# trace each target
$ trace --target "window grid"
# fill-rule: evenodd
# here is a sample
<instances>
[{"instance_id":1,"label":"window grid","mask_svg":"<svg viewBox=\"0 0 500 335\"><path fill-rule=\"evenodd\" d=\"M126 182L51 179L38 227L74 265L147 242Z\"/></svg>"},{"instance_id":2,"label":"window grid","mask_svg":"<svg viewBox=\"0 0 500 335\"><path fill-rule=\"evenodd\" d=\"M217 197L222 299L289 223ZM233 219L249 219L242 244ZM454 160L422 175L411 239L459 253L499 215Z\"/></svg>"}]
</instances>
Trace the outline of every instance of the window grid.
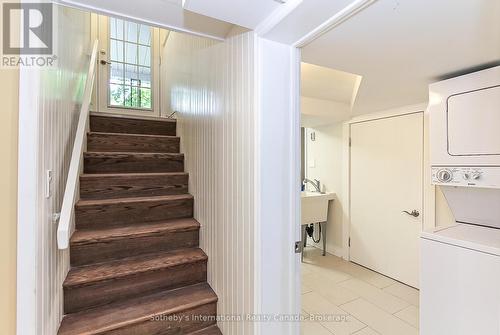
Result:
<instances>
[{"instance_id":1,"label":"window grid","mask_svg":"<svg viewBox=\"0 0 500 335\"><path fill-rule=\"evenodd\" d=\"M110 18L109 25L110 32L109 37L109 45L112 46L112 40L122 44L122 61L117 61L113 60L112 63L122 65L122 74L120 79L121 83L115 83L111 81L112 75L110 70L110 77L108 81L109 89L109 105L112 107L120 107L152 110L151 100L152 94L151 80L152 48L151 42L152 36L151 28L145 25L136 24L135 41L131 41L125 30L127 26L128 22L126 21ZM126 78L126 65L135 67L137 77L139 77L140 69L149 69L149 86L143 86L140 78ZM126 48L127 44L134 45L136 50L136 63L132 63L126 62ZM144 65L140 65L140 46L149 48L149 66ZM141 29L146 28L149 30L148 38L149 40L149 45L140 43ZM123 90L118 97L113 98L117 103L113 104L111 93L111 87L117 87ZM112 23L114 19L114 25L116 30L114 35L118 37L118 24L121 24L122 35L122 39L111 37ZM143 93L150 96L146 100L145 106L143 106L142 98ZM134 91L136 96L136 103L134 103Z\"/></svg>"}]
</instances>

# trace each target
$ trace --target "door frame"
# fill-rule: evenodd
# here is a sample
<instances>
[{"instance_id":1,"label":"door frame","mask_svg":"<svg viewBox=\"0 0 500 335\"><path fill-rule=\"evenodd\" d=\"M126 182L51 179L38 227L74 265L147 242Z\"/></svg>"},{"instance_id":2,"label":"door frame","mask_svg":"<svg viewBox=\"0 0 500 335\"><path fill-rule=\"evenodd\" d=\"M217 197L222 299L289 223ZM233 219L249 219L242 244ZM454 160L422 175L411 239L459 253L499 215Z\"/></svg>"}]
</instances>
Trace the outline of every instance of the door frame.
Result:
<instances>
[{"instance_id":1,"label":"door frame","mask_svg":"<svg viewBox=\"0 0 500 335\"><path fill-rule=\"evenodd\" d=\"M109 34L108 30L109 22L109 16L95 14L95 18L92 21L92 25L96 25L96 29L92 28L93 37L100 40L99 63L97 66L97 75L94 88L95 93L94 98L93 109L97 112L122 115L154 117L160 117L161 111L160 86L160 61L161 53L160 28L150 25L152 30L152 42L151 46L152 58L151 76L152 80L151 94L153 95L152 110L128 108L110 107L108 102L109 88L106 83L106 88L102 87L109 77L109 65L104 65L100 64L101 60L109 61ZM119 18L125 21L136 22L140 24L145 24L128 18Z\"/></svg>"},{"instance_id":2,"label":"door frame","mask_svg":"<svg viewBox=\"0 0 500 335\"><path fill-rule=\"evenodd\" d=\"M347 158L343 160L342 175L342 200L346 205L346 213L343 219L342 226L343 235L342 239L343 243L343 258L350 262L350 250L349 243L351 224L351 149L350 143L351 131L351 125L362 122L366 122L418 113L422 113L424 118L423 135L423 163L422 168L423 178L422 193L423 197L422 202L422 230L435 227L435 188L431 183L430 153L429 148L429 116L427 112L427 103L422 103L384 111L367 114L353 118L343 123L343 155Z\"/></svg>"}]
</instances>

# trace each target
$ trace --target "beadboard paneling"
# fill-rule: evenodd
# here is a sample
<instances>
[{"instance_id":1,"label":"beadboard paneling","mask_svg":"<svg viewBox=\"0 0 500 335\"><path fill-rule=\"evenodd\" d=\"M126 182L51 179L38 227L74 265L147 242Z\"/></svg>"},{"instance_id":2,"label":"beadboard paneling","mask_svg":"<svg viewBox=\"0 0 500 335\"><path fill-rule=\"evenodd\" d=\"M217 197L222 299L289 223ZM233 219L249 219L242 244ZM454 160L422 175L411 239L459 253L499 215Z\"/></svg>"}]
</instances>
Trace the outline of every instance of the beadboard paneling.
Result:
<instances>
[{"instance_id":1,"label":"beadboard paneling","mask_svg":"<svg viewBox=\"0 0 500 335\"><path fill-rule=\"evenodd\" d=\"M51 214L60 212L74 139L89 60L89 54L91 50L90 35L90 13L61 6L59 10L58 49L59 65L57 69L44 71L42 75L41 87L42 91L39 101L43 122L42 136L43 140L42 168L40 172L43 179L46 170L53 170L53 176L50 197L44 199L44 213L42 217L41 234L39 241L43 241L41 270L44 280L41 284L42 300L41 316L44 326L43 334L50 335L56 334L63 315L63 297L62 284L69 269L69 250L58 250L56 241L57 225L52 221Z\"/></svg>"},{"instance_id":2,"label":"beadboard paneling","mask_svg":"<svg viewBox=\"0 0 500 335\"><path fill-rule=\"evenodd\" d=\"M22 99L30 100L28 104L21 106L20 113L30 113L35 121L36 134L29 136L35 136L38 148L23 148L25 155L30 149L37 165L30 169L38 183L29 186L34 195L36 221L31 224L34 245L30 244L32 240L26 236L20 236L18 248L23 253L32 248L36 269L21 269L17 272L22 275L35 271L34 282L36 286L36 322L32 322L30 312L35 306L26 306L27 301L23 295L18 295L18 329L18 334L56 335L63 313L63 293L62 284L69 269L69 250L58 250L56 238L57 224L53 219L53 214L60 212L62 202L84 86L89 62L90 45L90 14L76 9L55 5L58 25L56 32L58 41L55 53L58 58L58 65L50 68L29 69L22 71L21 80ZM49 189L46 183L46 175L48 170L53 171ZM20 222L20 234L26 232L26 222ZM23 267L26 263L21 256L18 266ZM23 194L20 193L20 204L24 204ZM31 286L18 289L29 291Z\"/></svg>"},{"instance_id":3,"label":"beadboard paneling","mask_svg":"<svg viewBox=\"0 0 500 335\"><path fill-rule=\"evenodd\" d=\"M255 312L254 258L255 200L256 128L257 116L254 104L255 33L234 30L225 42L218 42L175 32L171 32L163 52L164 66L161 73L166 79L165 92L169 93L167 100L172 111L178 111L178 134L181 138L181 151L186 155L186 170L189 174L189 189L195 198L195 217L201 224L200 245L209 257L208 272L208 281L219 297L218 314L224 316L245 315ZM254 334L254 323L242 322L218 322L223 334Z\"/></svg>"}]
</instances>

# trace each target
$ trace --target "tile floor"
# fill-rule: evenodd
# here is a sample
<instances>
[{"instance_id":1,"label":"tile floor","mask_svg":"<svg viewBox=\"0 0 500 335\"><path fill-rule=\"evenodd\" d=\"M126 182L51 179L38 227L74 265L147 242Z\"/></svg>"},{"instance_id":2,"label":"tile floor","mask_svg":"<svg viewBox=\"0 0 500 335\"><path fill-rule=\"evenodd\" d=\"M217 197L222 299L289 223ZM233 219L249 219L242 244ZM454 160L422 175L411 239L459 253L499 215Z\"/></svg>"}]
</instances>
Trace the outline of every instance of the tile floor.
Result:
<instances>
[{"instance_id":1,"label":"tile floor","mask_svg":"<svg viewBox=\"0 0 500 335\"><path fill-rule=\"evenodd\" d=\"M361 335L418 335L419 303L419 292L415 289L353 263L347 262L337 257L330 255L323 257L320 250L312 247L307 247L304 256L304 261L302 269L302 311L305 316L314 315L314 319L309 319L301 324L301 335L346 335L350 334Z\"/></svg>"}]
</instances>

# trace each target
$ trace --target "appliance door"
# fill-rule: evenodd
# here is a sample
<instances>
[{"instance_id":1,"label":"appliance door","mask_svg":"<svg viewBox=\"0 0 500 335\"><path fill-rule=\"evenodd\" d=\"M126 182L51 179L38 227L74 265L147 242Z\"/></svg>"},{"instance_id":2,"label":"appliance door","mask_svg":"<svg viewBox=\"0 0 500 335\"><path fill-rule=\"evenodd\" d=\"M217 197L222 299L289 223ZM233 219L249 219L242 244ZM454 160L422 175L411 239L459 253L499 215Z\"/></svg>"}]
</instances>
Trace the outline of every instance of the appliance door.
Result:
<instances>
[{"instance_id":1,"label":"appliance door","mask_svg":"<svg viewBox=\"0 0 500 335\"><path fill-rule=\"evenodd\" d=\"M429 103L427 111L429 118L431 165L436 166L500 166L500 133L498 125L500 124L500 66L431 84L429 88Z\"/></svg>"},{"instance_id":2,"label":"appliance door","mask_svg":"<svg viewBox=\"0 0 500 335\"><path fill-rule=\"evenodd\" d=\"M484 88L462 93L452 95L447 100L447 129L448 153L452 156L500 156L500 85L492 87Z\"/></svg>"},{"instance_id":3,"label":"appliance door","mask_svg":"<svg viewBox=\"0 0 500 335\"><path fill-rule=\"evenodd\" d=\"M420 332L425 335L441 335L445 334L462 335L478 334L483 335L500 335L500 257L495 255L423 238L421 247L422 253L421 273Z\"/></svg>"}]
</instances>

